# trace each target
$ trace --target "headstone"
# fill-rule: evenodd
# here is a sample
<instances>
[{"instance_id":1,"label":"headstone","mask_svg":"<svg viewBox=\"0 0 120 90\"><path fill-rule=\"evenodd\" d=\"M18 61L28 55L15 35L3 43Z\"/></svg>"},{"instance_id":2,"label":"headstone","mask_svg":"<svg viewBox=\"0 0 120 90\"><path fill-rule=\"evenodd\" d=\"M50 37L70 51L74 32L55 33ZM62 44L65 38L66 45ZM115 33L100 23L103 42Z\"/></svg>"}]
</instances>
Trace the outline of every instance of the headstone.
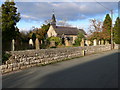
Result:
<instances>
[{"instance_id":1,"label":"headstone","mask_svg":"<svg viewBox=\"0 0 120 90\"><path fill-rule=\"evenodd\" d=\"M94 39L93 44L95 47L97 44L97 39Z\"/></svg>"},{"instance_id":2,"label":"headstone","mask_svg":"<svg viewBox=\"0 0 120 90\"><path fill-rule=\"evenodd\" d=\"M69 46L69 43L67 39L65 39L65 46Z\"/></svg>"},{"instance_id":3,"label":"headstone","mask_svg":"<svg viewBox=\"0 0 120 90\"><path fill-rule=\"evenodd\" d=\"M104 40L101 40L101 45L104 45Z\"/></svg>"},{"instance_id":4,"label":"headstone","mask_svg":"<svg viewBox=\"0 0 120 90\"><path fill-rule=\"evenodd\" d=\"M43 41L41 39L41 44L43 44Z\"/></svg>"},{"instance_id":5,"label":"headstone","mask_svg":"<svg viewBox=\"0 0 120 90\"><path fill-rule=\"evenodd\" d=\"M91 42L90 40L87 40L87 46L90 46Z\"/></svg>"},{"instance_id":6,"label":"headstone","mask_svg":"<svg viewBox=\"0 0 120 90\"><path fill-rule=\"evenodd\" d=\"M33 40L31 38L29 41L29 47L32 48L33 48L34 44L33 45Z\"/></svg>"},{"instance_id":7,"label":"headstone","mask_svg":"<svg viewBox=\"0 0 120 90\"><path fill-rule=\"evenodd\" d=\"M47 45L47 41L45 40L44 39L44 44Z\"/></svg>"},{"instance_id":8,"label":"headstone","mask_svg":"<svg viewBox=\"0 0 120 90\"><path fill-rule=\"evenodd\" d=\"M88 40L85 40L85 43L88 47L90 45Z\"/></svg>"},{"instance_id":9,"label":"headstone","mask_svg":"<svg viewBox=\"0 0 120 90\"><path fill-rule=\"evenodd\" d=\"M12 51L16 50L15 49L15 40L13 38L12 43Z\"/></svg>"},{"instance_id":10,"label":"headstone","mask_svg":"<svg viewBox=\"0 0 120 90\"><path fill-rule=\"evenodd\" d=\"M102 44L101 43L100 39L98 42L98 45Z\"/></svg>"},{"instance_id":11,"label":"headstone","mask_svg":"<svg viewBox=\"0 0 120 90\"><path fill-rule=\"evenodd\" d=\"M55 46L55 41L50 41L50 47L55 47L56 45Z\"/></svg>"},{"instance_id":12,"label":"headstone","mask_svg":"<svg viewBox=\"0 0 120 90\"><path fill-rule=\"evenodd\" d=\"M73 37L72 43L74 44L77 37Z\"/></svg>"},{"instance_id":13,"label":"headstone","mask_svg":"<svg viewBox=\"0 0 120 90\"><path fill-rule=\"evenodd\" d=\"M35 42L35 46L36 50L39 50L40 49L39 45L40 45L38 38L36 38Z\"/></svg>"},{"instance_id":14,"label":"headstone","mask_svg":"<svg viewBox=\"0 0 120 90\"><path fill-rule=\"evenodd\" d=\"M65 46L71 46L72 45L70 41L66 38L65 39Z\"/></svg>"},{"instance_id":15,"label":"headstone","mask_svg":"<svg viewBox=\"0 0 120 90\"><path fill-rule=\"evenodd\" d=\"M108 45L109 43L109 41L105 41L105 45Z\"/></svg>"},{"instance_id":16,"label":"headstone","mask_svg":"<svg viewBox=\"0 0 120 90\"><path fill-rule=\"evenodd\" d=\"M84 38L82 38L81 44L80 42L81 47L84 47L85 46L84 43L85 45Z\"/></svg>"}]
</instances>

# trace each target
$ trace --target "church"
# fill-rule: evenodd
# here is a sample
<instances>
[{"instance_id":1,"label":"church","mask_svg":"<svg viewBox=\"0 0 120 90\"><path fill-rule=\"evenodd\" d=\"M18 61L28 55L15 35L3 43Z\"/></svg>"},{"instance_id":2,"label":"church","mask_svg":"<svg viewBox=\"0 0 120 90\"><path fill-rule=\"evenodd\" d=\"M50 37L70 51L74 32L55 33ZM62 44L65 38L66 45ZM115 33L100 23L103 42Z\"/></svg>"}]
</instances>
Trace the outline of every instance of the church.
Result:
<instances>
[{"instance_id":1,"label":"church","mask_svg":"<svg viewBox=\"0 0 120 90\"><path fill-rule=\"evenodd\" d=\"M86 35L86 33L83 29L79 29L75 27L71 27L59 26L56 25L56 19L54 14L52 15L52 19L50 25L50 26L47 33L47 37L56 37L65 38L69 40L72 44L76 43L74 42L77 37L78 33L84 33L82 34Z\"/></svg>"}]
</instances>

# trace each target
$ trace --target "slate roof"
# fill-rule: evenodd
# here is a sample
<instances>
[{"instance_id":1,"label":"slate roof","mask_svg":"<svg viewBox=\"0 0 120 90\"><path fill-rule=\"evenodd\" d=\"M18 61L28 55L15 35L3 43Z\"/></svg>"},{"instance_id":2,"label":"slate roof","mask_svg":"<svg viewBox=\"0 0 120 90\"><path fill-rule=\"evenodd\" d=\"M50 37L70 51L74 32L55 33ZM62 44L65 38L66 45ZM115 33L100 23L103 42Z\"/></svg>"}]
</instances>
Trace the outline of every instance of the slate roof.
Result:
<instances>
[{"instance_id":1,"label":"slate roof","mask_svg":"<svg viewBox=\"0 0 120 90\"><path fill-rule=\"evenodd\" d=\"M84 30L82 29L78 29L75 27L66 27L60 26L56 26L56 28L55 29L57 34L60 35L64 34L65 35L76 35L80 32L84 33L85 34L86 34Z\"/></svg>"}]
</instances>

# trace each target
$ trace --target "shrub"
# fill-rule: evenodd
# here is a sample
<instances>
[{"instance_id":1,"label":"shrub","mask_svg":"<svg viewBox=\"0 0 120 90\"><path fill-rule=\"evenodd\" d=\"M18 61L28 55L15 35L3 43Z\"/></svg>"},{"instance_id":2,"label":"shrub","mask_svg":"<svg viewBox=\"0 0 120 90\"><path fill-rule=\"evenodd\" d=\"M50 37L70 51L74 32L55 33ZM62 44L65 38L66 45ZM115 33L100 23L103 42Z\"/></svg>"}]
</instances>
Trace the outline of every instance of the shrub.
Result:
<instances>
[{"instance_id":1,"label":"shrub","mask_svg":"<svg viewBox=\"0 0 120 90\"><path fill-rule=\"evenodd\" d=\"M2 63L6 63L4 62L7 61L11 55L12 54L4 53L2 55Z\"/></svg>"},{"instance_id":2,"label":"shrub","mask_svg":"<svg viewBox=\"0 0 120 90\"><path fill-rule=\"evenodd\" d=\"M82 38L85 38L83 33L78 33L77 38L76 38L74 46L79 46L81 41L82 41Z\"/></svg>"},{"instance_id":3,"label":"shrub","mask_svg":"<svg viewBox=\"0 0 120 90\"><path fill-rule=\"evenodd\" d=\"M51 41L55 41L56 46L57 45L61 45L62 43L62 42L61 38L57 37L50 37L46 40L50 42Z\"/></svg>"}]
</instances>

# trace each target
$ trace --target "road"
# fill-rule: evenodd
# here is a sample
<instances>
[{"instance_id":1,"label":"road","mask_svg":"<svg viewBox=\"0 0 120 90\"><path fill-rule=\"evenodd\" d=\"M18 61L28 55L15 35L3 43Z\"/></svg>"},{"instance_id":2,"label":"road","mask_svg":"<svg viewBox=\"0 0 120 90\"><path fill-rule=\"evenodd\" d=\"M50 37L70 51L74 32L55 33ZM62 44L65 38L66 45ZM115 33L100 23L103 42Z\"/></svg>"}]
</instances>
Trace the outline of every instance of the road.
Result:
<instances>
[{"instance_id":1,"label":"road","mask_svg":"<svg viewBox=\"0 0 120 90\"><path fill-rule=\"evenodd\" d=\"M113 51L102 52L102 53L90 55L83 57L70 60L57 63L45 66L39 67L34 67L17 72L5 75L3 75L2 79L3 85L2 83L3 88L118 88L118 50L111 50Z\"/></svg>"}]
</instances>

